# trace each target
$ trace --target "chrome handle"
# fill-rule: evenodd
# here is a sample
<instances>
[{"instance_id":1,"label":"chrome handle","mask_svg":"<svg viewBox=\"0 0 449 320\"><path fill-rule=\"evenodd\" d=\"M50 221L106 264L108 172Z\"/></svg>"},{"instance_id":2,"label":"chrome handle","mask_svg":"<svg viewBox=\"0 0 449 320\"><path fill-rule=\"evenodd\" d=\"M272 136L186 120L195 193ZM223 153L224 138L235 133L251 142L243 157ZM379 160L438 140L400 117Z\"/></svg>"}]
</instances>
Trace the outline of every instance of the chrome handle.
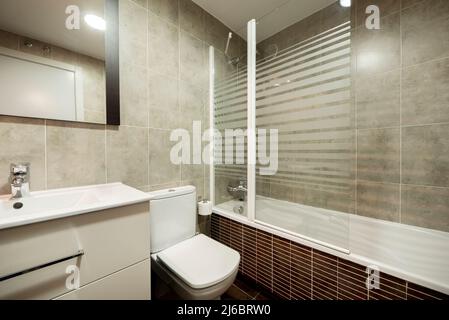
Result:
<instances>
[{"instance_id":1,"label":"chrome handle","mask_svg":"<svg viewBox=\"0 0 449 320\"><path fill-rule=\"evenodd\" d=\"M71 259L80 257L84 255L84 251L80 249L77 253L63 258L37 266L30 268L4 276L0 276L0 282L2 282L19 276L39 270L47 267L61 263L67 261Z\"/></svg>"}]
</instances>

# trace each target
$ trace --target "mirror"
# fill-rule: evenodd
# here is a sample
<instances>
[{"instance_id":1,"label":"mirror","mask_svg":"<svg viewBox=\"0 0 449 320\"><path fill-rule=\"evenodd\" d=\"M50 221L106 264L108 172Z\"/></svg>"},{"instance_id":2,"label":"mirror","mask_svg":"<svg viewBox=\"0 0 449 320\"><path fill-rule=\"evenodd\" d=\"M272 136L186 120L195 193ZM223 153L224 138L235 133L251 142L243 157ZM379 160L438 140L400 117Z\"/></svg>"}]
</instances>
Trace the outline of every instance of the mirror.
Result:
<instances>
[{"instance_id":1,"label":"mirror","mask_svg":"<svg viewBox=\"0 0 449 320\"><path fill-rule=\"evenodd\" d=\"M118 63L118 0L0 0L0 114L13 116L93 123L116 125L120 125Z\"/></svg>"}]
</instances>

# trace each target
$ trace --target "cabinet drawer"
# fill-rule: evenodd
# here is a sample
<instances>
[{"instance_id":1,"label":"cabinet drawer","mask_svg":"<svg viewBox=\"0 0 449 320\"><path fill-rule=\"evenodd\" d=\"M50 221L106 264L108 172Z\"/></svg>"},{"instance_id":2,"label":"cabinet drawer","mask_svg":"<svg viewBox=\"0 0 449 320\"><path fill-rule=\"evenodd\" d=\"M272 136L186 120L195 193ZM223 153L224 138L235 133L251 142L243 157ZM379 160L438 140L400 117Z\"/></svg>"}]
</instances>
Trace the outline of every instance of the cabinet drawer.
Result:
<instances>
[{"instance_id":1,"label":"cabinet drawer","mask_svg":"<svg viewBox=\"0 0 449 320\"><path fill-rule=\"evenodd\" d=\"M69 276L66 272L67 267L75 265L79 267L79 259L75 258L41 269L18 276L4 281L0 283L0 299L5 300L17 299L24 300L28 299L41 300L46 300L51 299L65 293L70 290L66 286L66 280Z\"/></svg>"},{"instance_id":2,"label":"cabinet drawer","mask_svg":"<svg viewBox=\"0 0 449 320\"><path fill-rule=\"evenodd\" d=\"M60 297L56 298L56 300L150 300L150 259L140 263L106 277L102 279L87 285L77 290L68 293Z\"/></svg>"},{"instance_id":3,"label":"cabinet drawer","mask_svg":"<svg viewBox=\"0 0 449 320\"><path fill-rule=\"evenodd\" d=\"M38 266L45 265L65 257L70 257L81 250L85 253L81 257L60 263L16 277L12 279L0 282L0 299L6 297L10 299L16 298L13 292L37 292L27 296L27 298L44 299L53 298L69 290L64 287L67 276L64 271L68 265L78 265L80 273L80 282L82 286L149 258L150 249L149 202L117 208L55 220L8 229L0 231L0 277ZM23 294L17 294L17 298L22 298ZM45 294L39 293L41 291L49 291Z\"/></svg>"}]
</instances>

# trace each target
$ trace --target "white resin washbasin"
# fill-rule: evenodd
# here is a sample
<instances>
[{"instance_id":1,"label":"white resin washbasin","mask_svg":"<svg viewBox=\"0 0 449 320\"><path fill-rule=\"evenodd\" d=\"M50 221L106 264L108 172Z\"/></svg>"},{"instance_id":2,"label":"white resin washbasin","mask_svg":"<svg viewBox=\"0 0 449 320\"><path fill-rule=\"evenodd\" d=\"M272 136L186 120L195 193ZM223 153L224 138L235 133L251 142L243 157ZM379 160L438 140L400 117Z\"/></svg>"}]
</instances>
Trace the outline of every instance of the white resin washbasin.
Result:
<instances>
[{"instance_id":1,"label":"white resin washbasin","mask_svg":"<svg viewBox=\"0 0 449 320\"><path fill-rule=\"evenodd\" d=\"M9 195L4 196L0 196L0 230L13 227L67 217L92 212L130 205L143 202L150 200L150 196L146 193L140 191L120 183L109 184L83 187L71 188L36 192L32 192L30 197L21 199L11 200ZM23 205L21 209L15 209L13 205L19 202Z\"/></svg>"}]
</instances>

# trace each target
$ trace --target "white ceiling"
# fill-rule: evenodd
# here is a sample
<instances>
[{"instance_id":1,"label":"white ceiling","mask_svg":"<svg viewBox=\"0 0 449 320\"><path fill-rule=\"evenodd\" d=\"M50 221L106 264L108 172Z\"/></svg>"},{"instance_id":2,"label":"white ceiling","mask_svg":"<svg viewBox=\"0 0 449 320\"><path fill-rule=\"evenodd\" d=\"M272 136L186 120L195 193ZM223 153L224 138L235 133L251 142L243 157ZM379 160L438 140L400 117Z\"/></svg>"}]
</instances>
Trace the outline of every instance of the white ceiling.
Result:
<instances>
[{"instance_id":1,"label":"white ceiling","mask_svg":"<svg viewBox=\"0 0 449 320\"><path fill-rule=\"evenodd\" d=\"M0 0L0 29L38 40L70 50L100 59L104 59L104 32L95 30L86 25L83 18L85 14L90 13L103 17L104 15L104 0ZM68 30L65 26L65 21L68 16L65 12L67 5L78 5L81 11L81 30Z\"/></svg>"},{"instance_id":2,"label":"white ceiling","mask_svg":"<svg viewBox=\"0 0 449 320\"><path fill-rule=\"evenodd\" d=\"M246 25L249 20L254 19L258 20L257 31L257 41L259 42L264 40L293 24L320 10L337 1L338 0L192 0L231 29L246 40Z\"/></svg>"}]
</instances>

